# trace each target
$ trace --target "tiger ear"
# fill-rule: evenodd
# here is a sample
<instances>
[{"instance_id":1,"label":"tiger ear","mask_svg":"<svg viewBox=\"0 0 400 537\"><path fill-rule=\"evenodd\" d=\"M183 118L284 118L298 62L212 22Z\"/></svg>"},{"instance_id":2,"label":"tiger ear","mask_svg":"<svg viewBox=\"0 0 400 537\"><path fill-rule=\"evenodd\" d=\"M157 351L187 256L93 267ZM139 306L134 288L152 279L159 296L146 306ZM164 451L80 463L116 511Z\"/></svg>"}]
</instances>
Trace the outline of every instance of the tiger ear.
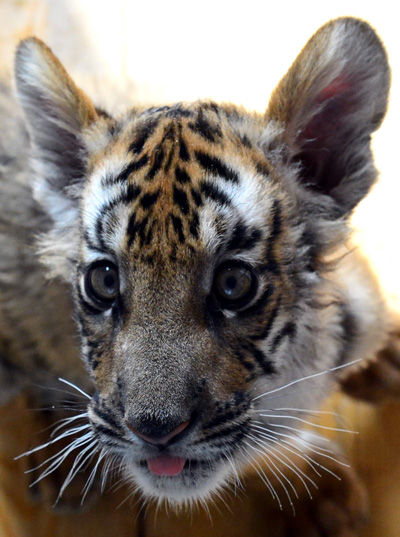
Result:
<instances>
[{"instance_id":1,"label":"tiger ear","mask_svg":"<svg viewBox=\"0 0 400 537\"><path fill-rule=\"evenodd\" d=\"M382 44L373 29L365 22L351 18L340 18L327 23L310 39L278 86L273 93L266 114L267 118L283 126L283 141L289 150L290 160L300 164L299 180L305 186L317 192L331 196L335 202L335 216L342 216L350 212L366 194L378 175L373 164L370 145L370 136L379 126L386 112L390 80L390 71L385 51Z\"/></svg>"},{"instance_id":2,"label":"tiger ear","mask_svg":"<svg viewBox=\"0 0 400 537\"><path fill-rule=\"evenodd\" d=\"M45 44L36 38L28 38L20 43L17 50L15 62L15 72L17 95L26 117L28 129L33 147L35 161L40 167L39 173L46 178L48 185L52 190L61 192L82 177L84 167L80 135L83 129L91 124L97 117L96 111L90 100L75 84L59 61Z\"/></svg>"},{"instance_id":3,"label":"tiger ear","mask_svg":"<svg viewBox=\"0 0 400 537\"><path fill-rule=\"evenodd\" d=\"M39 243L43 261L50 270L49 275L68 278L72 271L68 261L73 255L73 250L78 247L76 236L78 225L78 201L84 181L85 165L85 149L81 139L82 131L97 119L97 113L92 103L75 84L59 61L45 44L35 38L29 38L21 42L17 50L15 62L15 74L17 95L25 115L30 138L34 196L52 221L53 227L40 237Z\"/></svg>"}]
</instances>

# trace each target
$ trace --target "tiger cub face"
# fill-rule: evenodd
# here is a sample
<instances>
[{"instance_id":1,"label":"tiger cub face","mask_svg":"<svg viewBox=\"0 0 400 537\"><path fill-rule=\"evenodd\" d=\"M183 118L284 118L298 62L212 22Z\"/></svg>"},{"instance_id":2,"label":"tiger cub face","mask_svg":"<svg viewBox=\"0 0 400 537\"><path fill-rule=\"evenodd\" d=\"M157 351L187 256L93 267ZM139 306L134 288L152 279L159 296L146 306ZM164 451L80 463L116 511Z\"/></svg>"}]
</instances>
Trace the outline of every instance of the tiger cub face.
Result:
<instances>
[{"instance_id":1,"label":"tiger cub face","mask_svg":"<svg viewBox=\"0 0 400 537\"><path fill-rule=\"evenodd\" d=\"M206 101L131 111L116 120L96 108L70 78L49 49L36 38L22 41L16 59L17 90L31 136L34 195L52 221L49 229L43 230L38 245L50 278L61 277L71 285L82 344L82 356L96 388L88 409L92 440L96 440L101 456L118 456L127 474L146 495L178 502L205 497L224 483L269 437L273 442L288 426L282 408L304 409L317 402L328 376L313 380L313 374L339 365L350 356L342 321L352 310L329 277L323 260L345 240L348 216L376 179L368 138L384 117L390 76L384 49L371 27L355 19L338 19L322 27L311 39L275 91L265 115L248 114L240 108ZM281 390L303 377L311 377L305 389Z\"/></svg>"}]
</instances>

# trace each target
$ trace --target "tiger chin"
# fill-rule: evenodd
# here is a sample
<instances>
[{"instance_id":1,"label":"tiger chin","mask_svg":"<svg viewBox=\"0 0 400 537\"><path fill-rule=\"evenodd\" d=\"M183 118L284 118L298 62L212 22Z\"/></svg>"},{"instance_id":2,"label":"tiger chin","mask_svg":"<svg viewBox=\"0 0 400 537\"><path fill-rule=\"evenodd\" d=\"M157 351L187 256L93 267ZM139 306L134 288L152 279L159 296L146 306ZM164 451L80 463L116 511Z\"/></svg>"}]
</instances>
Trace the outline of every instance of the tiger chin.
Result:
<instances>
[{"instance_id":1,"label":"tiger chin","mask_svg":"<svg viewBox=\"0 0 400 537\"><path fill-rule=\"evenodd\" d=\"M70 449L79 453L61 492L90 457L118 461L127 479L140 488L144 495L178 504L207 498L234 478L247 462L256 466L288 442L293 456L299 458L312 443L295 431L328 393L332 380L344 366L375 355L389 339L390 322L369 269L357 253L347 249L352 211L368 192L378 176L371 156L370 135L378 128L386 112L390 75L386 54L378 37L367 23L348 17L328 22L309 41L273 93L264 115L245 112L242 108L205 101L131 110L117 119L100 109L77 87L50 49L35 37L22 41L16 55L15 72L17 103L7 94L2 95L0 117L15 123L15 129L0 132L0 143L7 155L1 173L3 225L0 232L1 274L0 332L12 352L2 353L1 385L4 400L33 381L52 386L53 378L64 376L87 393L87 408ZM72 417L65 425L75 427Z\"/></svg>"}]
</instances>

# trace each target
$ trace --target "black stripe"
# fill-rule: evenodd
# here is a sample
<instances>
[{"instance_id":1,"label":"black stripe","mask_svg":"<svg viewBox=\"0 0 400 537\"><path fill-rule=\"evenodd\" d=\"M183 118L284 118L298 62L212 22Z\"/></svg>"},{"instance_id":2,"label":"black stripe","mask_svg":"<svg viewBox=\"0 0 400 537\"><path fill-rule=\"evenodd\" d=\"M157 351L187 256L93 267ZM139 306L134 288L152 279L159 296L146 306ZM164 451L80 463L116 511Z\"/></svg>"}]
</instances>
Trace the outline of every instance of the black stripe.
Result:
<instances>
[{"instance_id":1,"label":"black stripe","mask_svg":"<svg viewBox=\"0 0 400 537\"><path fill-rule=\"evenodd\" d=\"M243 424L243 422L236 424L232 424L224 428L219 431L209 434L207 434L201 438L199 442L196 442L196 444L206 441L208 442L212 440L217 439L224 437L224 438L230 435L233 435L239 432L243 432L248 427L248 418Z\"/></svg>"},{"instance_id":2,"label":"black stripe","mask_svg":"<svg viewBox=\"0 0 400 537\"><path fill-rule=\"evenodd\" d=\"M275 337L272 342L270 351L271 353L275 352L278 347L282 341L285 337L293 338L296 332L296 325L291 321L287 322Z\"/></svg>"},{"instance_id":3,"label":"black stripe","mask_svg":"<svg viewBox=\"0 0 400 537\"><path fill-rule=\"evenodd\" d=\"M185 237L183 231L183 225L181 220L180 217L174 216L176 215L170 214L171 218L175 232L177 233L179 240L182 244L185 242Z\"/></svg>"},{"instance_id":4,"label":"black stripe","mask_svg":"<svg viewBox=\"0 0 400 537\"><path fill-rule=\"evenodd\" d=\"M191 194L194 201L197 206L200 207L203 203L202 198L200 193L197 189L193 188L191 190Z\"/></svg>"},{"instance_id":5,"label":"black stripe","mask_svg":"<svg viewBox=\"0 0 400 537\"><path fill-rule=\"evenodd\" d=\"M243 406L237 407L232 409L231 405L229 405L230 410L226 411L223 413L219 413L203 426L204 429L213 429L222 425L226 424L227 422L231 422L239 417L244 411Z\"/></svg>"},{"instance_id":6,"label":"black stripe","mask_svg":"<svg viewBox=\"0 0 400 537\"><path fill-rule=\"evenodd\" d=\"M174 202L180 209L183 214L186 215L189 213L189 204L187 195L185 191L175 186L174 185L173 192L173 198Z\"/></svg>"},{"instance_id":7,"label":"black stripe","mask_svg":"<svg viewBox=\"0 0 400 537\"><path fill-rule=\"evenodd\" d=\"M96 406L94 409L95 415L103 421L109 425L117 429L117 430L120 429L120 425L115 420L108 412ZM104 409L104 405L100 403L103 407Z\"/></svg>"},{"instance_id":8,"label":"black stripe","mask_svg":"<svg viewBox=\"0 0 400 537\"><path fill-rule=\"evenodd\" d=\"M341 336L342 349L340 351L336 365L341 365L345 363L349 356L349 354L352 350L355 341L359 335L360 328L357 319L351 310L348 304L344 303L340 305L342 312L341 326L343 330Z\"/></svg>"},{"instance_id":9,"label":"black stripe","mask_svg":"<svg viewBox=\"0 0 400 537\"><path fill-rule=\"evenodd\" d=\"M189 228L190 233L192 234L195 239L197 239L199 235L199 217L197 212L194 212Z\"/></svg>"},{"instance_id":10,"label":"black stripe","mask_svg":"<svg viewBox=\"0 0 400 537\"><path fill-rule=\"evenodd\" d=\"M177 181L182 184L189 183L191 180L189 174L183 169L178 166L177 166L175 170L175 176Z\"/></svg>"},{"instance_id":11,"label":"black stripe","mask_svg":"<svg viewBox=\"0 0 400 537\"><path fill-rule=\"evenodd\" d=\"M223 205L230 205L230 201L227 195L216 186L209 182L202 181L200 185L201 192L207 197Z\"/></svg>"},{"instance_id":12,"label":"black stripe","mask_svg":"<svg viewBox=\"0 0 400 537\"><path fill-rule=\"evenodd\" d=\"M197 118L196 122L192 123L188 123L188 127L195 133L200 135L208 141L214 143L218 142L222 137L222 132L218 124L214 124L208 121L205 117L202 110L200 110Z\"/></svg>"},{"instance_id":13,"label":"black stripe","mask_svg":"<svg viewBox=\"0 0 400 537\"><path fill-rule=\"evenodd\" d=\"M154 161L146 177L146 179L150 180L153 179L160 169L161 168L164 157L165 156L163 148L159 147L159 148L155 150L155 154Z\"/></svg>"},{"instance_id":14,"label":"black stripe","mask_svg":"<svg viewBox=\"0 0 400 537\"><path fill-rule=\"evenodd\" d=\"M124 440L122 439L121 439L121 435L115 432L111 429L107 428L101 424L95 423L93 425L97 433L101 433L105 435L105 436L109 436L113 438L117 438L120 440Z\"/></svg>"},{"instance_id":15,"label":"black stripe","mask_svg":"<svg viewBox=\"0 0 400 537\"><path fill-rule=\"evenodd\" d=\"M179 142L179 155L182 161L186 162L190 160L190 155L187 148L186 144L181 135Z\"/></svg>"},{"instance_id":16,"label":"black stripe","mask_svg":"<svg viewBox=\"0 0 400 537\"><path fill-rule=\"evenodd\" d=\"M221 109L220 108L216 103L212 101L208 101L201 104L202 109L207 111L208 110L212 111L213 112L219 117Z\"/></svg>"},{"instance_id":17,"label":"black stripe","mask_svg":"<svg viewBox=\"0 0 400 537\"><path fill-rule=\"evenodd\" d=\"M95 355L95 351L92 349L90 349L87 354L86 358L89 365L92 369L93 371L97 369L100 363L96 358Z\"/></svg>"},{"instance_id":18,"label":"black stripe","mask_svg":"<svg viewBox=\"0 0 400 537\"><path fill-rule=\"evenodd\" d=\"M252 144L250 140L246 134L242 134L244 135L239 135L239 137L243 145L247 148L252 148Z\"/></svg>"},{"instance_id":19,"label":"black stripe","mask_svg":"<svg viewBox=\"0 0 400 537\"><path fill-rule=\"evenodd\" d=\"M250 337L253 341L264 340L267 338L271 331L274 323L280 310L281 298L279 297L275 306L271 313L269 318L267 322L262 331L258 334Z\"/></svg>"},{"instance_id":20,"label":"black stripe","mask_svg":"<svg viewBox=\"0 0 400 537\"><path fill-rule=\"evenodd\" d=\"M269 235L268 240L270 242L274 242L281 232L282 228L282 224L281 211L280 202L276 199L273 204L272 211L273 216L272 227L271 231Z\"/></svg>"},{"instance_id":21,"label":"black stripe","mask_svg":"<svg viewBox=\"0 0 400 537\"><path fill-rule=\"evenodd\" d=\"M256 161L255 164L256 169L259 174L267 178L270 178L271 174L270 170L266 164L267 163Z\"/></svg>"},{"instance_id":22,"label":"black stripe","mask_svg":"<svg viewBox=\"0 0 400 537\"><path fill-rule=\"evenodd\" d=\"M88 231L85 231L84 234L84 239L86 243L86 244L90 249L100 253L104 253L104 250L93 243L89 235Z\"/></svg>"},{"instance_id":23,"label":"black stripe","mask_svg":"<svg viewBox=\"0 0 400 537\"><path fill-rule=\"evenodd\" d=\"M122 170L120 174L115 177L107 179L104 183L106 185L108 184L125 183L131 174L138 171L147 165L149 160L148 155L144 155L137 161L133 161L130 163Z\"/></svg>"},{"instance_id":24,"label":"black stripe","mask_svg":"<svg viewBox=\"0 0 400 537\"><path fill-rule=\"evenodd\" d=\"M160 190L158 190L153 193L150 193L144 194L140 200L140 204L145 210L150 208L156 203L158 199L160 194Z\"/></svg>"},{"instance_id":25,"label":"black stripe","mask_svg":"<svg viewBox=\"0 0 400 537\"><path fill-rule=\"evenodd\" d=\"M241 245L244 241L244 237L246 237L247 231L247 227L242 223L238 223L235 227L230 239L226 247L227 251L236 250L240 249Z\"/></svg>"},{"instance_id":26,"label":"black stripe","mask_svg":"<svg viewBox=\"0 0 400 537\"><path fill-rule=\"evenodd\" d=\"M276 373L275 367L271 361L267 359L263 351L260 350L256 345L252 344L248 344L248 349L251 353L255 360L262 370L264 374L269 375Z\"/></svg>"},{"instance_id":27,"label":"black stripe","mask_svg":"<svg viewBox=\"0 0 400 537\"><path fill-rule=\"evenodd\" d=\"M127 190L125 197L120 201L125 201L128 205L132 202L137 199L141 192L141 188L137 185L129 184Z\"/></svg>"},{"instance_id":28,"label":"black stripe","mask_svg":"<svg viewBox=\"0 0 400 537\"><path fill-rule=\"evenodd\" d=\"M148 245L151 243L153 236L153 229L151 223L148 227L147 231L143 239L143 245Z\"/></svg>"},{"instance_id":29,"label":"black stripe","mask_svg":"<svg viewBox=\"0 0 400 537\"><path fill-rule=\"evenodd\" d=\"M281 272L280 264L276 260L274 254L274 246L275 242L280 234L282 229L282 223L280 203L276 199L273 204L272 211L272 224L270 232L267 239L266 252L265 256L267 260L265 264L259 267L261 271L267 271L277 276L279 276Z\"/></svg>"},{"instance_id":30,"label":"black stripe","mask_svg":"<svg viewBox=\"0 0 400 537\"><path fill-rule=\"evenodd\" d=\"M96 221L96 227L95 225L96 232L96 236L97 240L100 245L101 249L104 253L107 249L106 245L104 241L103 224L103 220L108 211L113 208L113 204L110 202L111 203L107 204L101 208L100 213Z\"/></svg>"},{"instance_id":31,"label":"black stripe","mask_svg":"<svg viewBox=\"0 0 400 537\"><path fill-rule=\"evenodd\" d=\"M206 170L212 173L217 175L221 178L227 181L235 183L239 183L239 178L236 172L231 169L218 158L196 150L195 155L197 160L202 167Z\"/></svg>"},{"instance_id":32,"label":"black stripe","mask_svg":"<svg viewBox=\"0 0 400 537\"><path fill-rule=\"evenodd\" d=\"M129 151L135 154L139 154L142 151L145 144L148 139L154 132L158 124L159 119L155 118L151 118L147 120L146 124L139 128L135 139L129 147Z\"/></svg>"},{"instance_id":33,"label":"black stripe","mask_svg":"<svg viewBox=\"0 0 400 537\"><path fill-rule=\"evenodd\" d=\"M251 372L254 371L255 367L254 363L248 360L244 355L244 354L238 351L239 352L235 352L235 357L247 370Z\"/></svg>"},{"instance_id":34,"label":"black stripe","mask_svg":"<svg viewBox=\"0 0 400 537\"><path fill-rule=\"evenodd\" d=\"M145 239L145 230L147 225L148 219L146 216L142 221L136 222L136 216L134 212L130 218L127 228L128 242L128 248L132 245L138 235L142 244Z\"/></svg>"},{"instance_id":35,"label":"black stripe","mask_svg":"<svg viewBox=\"0 0 400 537\"><path fill-rule=\"evenodd\" d=\"M248 250L254 247L256 243L260 240L261 236L260 230L254 228L250 230L242 223L236 224L236 226L226 248L228 251L235 250Z\"/></svg>"},{"instance_id":36,"label":"black stripe","mask_svg":"<svg viewBox=\"0 0 400 537\"><path fill-rule=\"evenodd\" d=\"M249 428L250 418L243 423L241 428L231 434L229 438L224 437L219 440L221 441L216 442L212 442L211 446L214 448L223 448L224 453L233 454L238 448L242 439L246 436Z\"/></svg>"},{"instance_id":37,"label":"black stripe","mask_svg":"<svg viewBox=\"0 0 400 537\"><path fill-rule=\"evenodd\" d=\"M168 173L170 168L172 164L173 159L175 152L175 147L173 144L169 152L166 162L164 166L164 172L167 173Z\"/></svg>"}]
</instances>

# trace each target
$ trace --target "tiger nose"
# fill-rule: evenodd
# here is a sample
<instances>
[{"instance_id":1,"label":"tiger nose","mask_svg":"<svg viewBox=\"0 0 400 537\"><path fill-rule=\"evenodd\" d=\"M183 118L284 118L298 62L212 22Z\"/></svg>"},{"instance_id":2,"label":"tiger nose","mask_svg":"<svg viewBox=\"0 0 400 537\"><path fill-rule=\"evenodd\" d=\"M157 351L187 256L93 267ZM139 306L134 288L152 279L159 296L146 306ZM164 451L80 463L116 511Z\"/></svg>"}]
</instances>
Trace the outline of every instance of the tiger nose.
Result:
<instances>
[{"instance_id":1,"label":"tiger nose","mask_svg":"<svg viewBox=\"0 0 400 537\"><path fill-rule=\"evenodd\" d=\"M187 428L190 423L190 419L176 426L161 425L158 423L152 423L147 421L142 425L133 424L127 421L126 422L127 427L137 436L143 440L151 444L164 446L168 444Z\"/></svg>"}]
</instances>

